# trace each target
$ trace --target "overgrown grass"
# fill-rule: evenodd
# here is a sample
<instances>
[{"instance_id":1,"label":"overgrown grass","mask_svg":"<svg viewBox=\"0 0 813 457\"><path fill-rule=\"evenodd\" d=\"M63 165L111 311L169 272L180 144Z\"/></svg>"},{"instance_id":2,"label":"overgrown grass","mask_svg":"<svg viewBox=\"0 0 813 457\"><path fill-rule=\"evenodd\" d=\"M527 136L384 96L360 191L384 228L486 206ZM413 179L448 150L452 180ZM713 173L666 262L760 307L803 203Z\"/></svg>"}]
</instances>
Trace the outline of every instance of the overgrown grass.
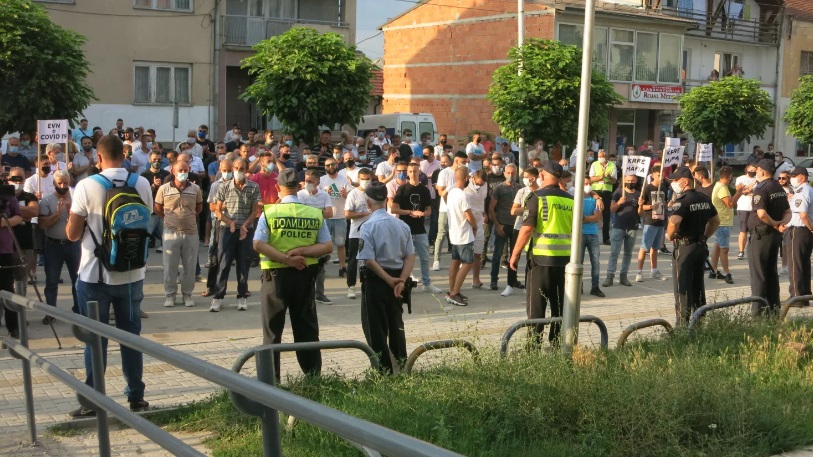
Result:
<instances>
[{"instance_id":1,"label":"overgrown grass","mask_svg":"<svg viewBox=\"0 0 813 457\"><path fill-rule=\"evenodd\" d=\"M483 348L477 361L464 360L407 376L382 377L372 376L360 381L330 377L302 380L288 387L291 391L353 415L469 456L747 456L770 455L813 443L813 367L809 355L813 342L813 321L799 322L778 326L771 321L721 318L708 320L693 340L683 332L662 339L628 344L624 351L580 351L570 363L559 356L520 352L503 359ZM172 429L213 431L215 437L208 442L216 456L262 455L259 422L234 410L225 393L152 419ZM338 437L301 422L290 432L285 433L283 447L286 456L356 456L360 453Z\"/></svg>"}]
</instances>

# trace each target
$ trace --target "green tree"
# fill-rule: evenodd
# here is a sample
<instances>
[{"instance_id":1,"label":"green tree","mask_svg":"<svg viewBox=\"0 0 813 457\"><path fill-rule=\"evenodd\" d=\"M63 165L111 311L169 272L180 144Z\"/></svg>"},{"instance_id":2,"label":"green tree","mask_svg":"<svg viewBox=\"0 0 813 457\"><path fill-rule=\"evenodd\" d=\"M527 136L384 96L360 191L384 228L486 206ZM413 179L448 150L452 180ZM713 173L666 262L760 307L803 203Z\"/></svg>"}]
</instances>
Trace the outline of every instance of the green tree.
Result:
<instances>
[{"instance_id":1,"label":"green tree","mask_svg":"<svg viewBox=\"0 0 813 457\"><path fill-rule=\"evenodd\" d=\"M702 143L713 143L716 150L720 151L725 144L737 144L755 136L762 138L765 131L773 125L773 105L768 94L760 88L760 81L736 76L731 76L692 89L678 98L681 112L677 119L677 125L683 130L691 133L695 140Z\"/></svg>"},{"instance_id":2,"label":"green tree","mask_svg":"<svg viewBox=\"0 0 813 457\"><path fill-rule=\"evenodd\" d=\"M321 125L348 124L355 127L365 113L370 100L371 82L374 66L368 58L356 53L355 46L347 44L342 36L332 33L321 34L312 28L294 27L284 34L264 40L254 46L255 54L243 61L243 68L247 68L254 81L240 97L254 103L268 115L275 115L295 138L311 142L316 136Z\"/></svg>"},{"instance_id":3,"label":"green tree","mask_svg":"<svg viewBox=\"0 0 813 457\"><path fill-rule=\"evenodd\" d=\"M790 103L785 113L784 120L788 125L787 134L795 138L802 143L808 144L813 143L813 76L807 75L800 78L800 86L792 94Z\"/></svg>"},{"instance_id":4,"label":"green tree","mask_svg":"<svg viewBox=\"0 0 813 457\"><path fill-rule=\"evenodd\" d=\"M500 126L504 136L514 140L523 135L527 141L543 140L550 144L560 140L564 144L575 145L577 137L581 74L582 51L579 47L549 40L531 39L520 48L514 46L508 53L510 63L495 70L489 91L488 98L494 106L493 120ZM591 95L588 133L589 137L606 132L609 126L609 113L611 108L622 101L610 82L600 72L593 72L591 83ZM518 75L520 61L523 69L522 75Z\"/></svg>"},{"instance_id":5,"label":"green tree","mask_svg":"<svg viewBox=\"0 0 813 457\"><path fill-rule=\"evenodd\" d=\"M82 35L62 28L52 22L43 8L29 0L0 0L0 92L0 132L23 131L35 131L37 119L68 119L72 123L94 99L93 90L85 83L89 71L89 63L85 58L82 47L86 40Z\"/></svg>"}]
</instances>

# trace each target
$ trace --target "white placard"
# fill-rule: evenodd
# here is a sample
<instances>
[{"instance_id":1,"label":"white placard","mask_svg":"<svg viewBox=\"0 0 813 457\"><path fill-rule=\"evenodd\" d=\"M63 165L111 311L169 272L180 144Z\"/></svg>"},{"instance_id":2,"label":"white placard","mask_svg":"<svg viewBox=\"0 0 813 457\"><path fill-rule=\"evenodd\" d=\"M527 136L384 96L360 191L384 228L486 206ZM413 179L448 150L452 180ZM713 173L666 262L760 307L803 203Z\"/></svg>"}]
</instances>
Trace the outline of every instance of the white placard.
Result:
<instances>
[{"instance_id":1,"label":"white placard","mask_svg":"<svg viewBox=\"0 0 813 457\"><path fill-rule=\"evenodd\" d=\"M650 166L651 158L644 156L623 156L623 176L634 175L644 178L648 175Z\"/></svg>"},{"instance_id":2,"label":"white placard","mask_svg":"<svg viewBox=\"0 0 813 457\"><path fill-rule=\"evenodd\" d=\"M68 140L68 120L38 120L38 143L41 145L45 145L53 143L65 144Z\"/></svg>"},{"instance_id":3,"label":"white placard","mask_svg":"<svg viewBox=\"0 0 813 457\"><path fill-rule=\"evenodd\" d=\"M699 146L698 162L711 162L713 159L713 144L702 144L702 142Z\"/></svg>"},{"instance_id":4,"label":"white placard","mask_svg":"<svg viewBox=\"0 0 813 457\"><path fill-rule=\"evenodd\" d=\"M682 161L682 156L684 148L680 146L680 138L672 138L666 137L665 147L663 153L663 168L675 165L679 165Z\"/></svg>"}]
</instances>

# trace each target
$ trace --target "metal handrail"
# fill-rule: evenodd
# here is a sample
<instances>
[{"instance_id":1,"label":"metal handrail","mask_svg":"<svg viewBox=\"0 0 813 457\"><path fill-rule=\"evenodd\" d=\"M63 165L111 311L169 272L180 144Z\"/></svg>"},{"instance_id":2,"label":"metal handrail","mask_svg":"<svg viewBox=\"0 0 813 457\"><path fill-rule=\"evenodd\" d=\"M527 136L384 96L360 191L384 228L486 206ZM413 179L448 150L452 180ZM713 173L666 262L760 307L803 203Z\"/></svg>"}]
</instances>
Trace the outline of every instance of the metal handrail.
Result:
<instances>
[{"instance_id":1,"label":"metal handrail","mask_svg":"<svg viewBox=\"0 0 813 457\"><path fill-rule=\"evenodd\" d=\"M731 307L743 304L747 304L755 302L761 302L767 308L769 305L766 299L758 296L752 296L729 300L721 302L708 304L701 307L694 311L690 318L688 326L688 331L689 335L693 335L694 328L698 320L705 315L708 311Z\"/></svg>"},{"instance_id":2,"label":"metal handrail","mask_svg":"<svg viewBox=\"0 0 813 457\"><path fill-rule=\"evenodd\" d=\"M459 456L459 454L347 414L278 388L267 385L177 350L110 326L6 291L0 291L0 301L19 312L18 318L22 321L21 327L25 325L26 310L35 310L90 331L94 334L112 340L202 378L270 408L282 411L346 439L391 456ZM25 381L30 385L30 377Z\"/></svg>"},{"instance_id":3,"label":"metal handrail","mask_svg":"<svg viewBox=\"0 0 813 457\"><path fill-rule=\"evenodd\" d=\"M809 301L813 300L813 295L806 295L804 296L799 296L791 298L782 305L780 311L778 318L778 322L783 322L787 316L791 307L795 303L800 302Z\"/></svg>"},{"instance_id":4,"label":"metal handrail","mask_svg":"<svg viewBox=\"0 0 813 457\"><path fill-rule=\"evenodd\" d=\"M510 326L502 336L501 341L500 353L504 356L507 352L508 346L510 340L518 329L535 325L556 323L562 321L563 317L551 317L549 318L544 318L528 319L516 322ZM598 317L591 315L581 315L578 322L594 323L599 328L600 334L600 348L604 350L608 349L609 340L607 328L604 322Z\"/></svg>"},{"instance_id":5,"label":"metal handrail","mask_svg":"<svg viewBox=\"0 0 813 457\"><path fill-rule=\"evenodd\" d=\"M770 23L753 19L741 19L727 17L724 10L719 14L709 11L701 11L689 9L660 6L657 10L663 14L694 21L698 24L697 28L688 30L686 34L695 35L718 36L734 40L777 44L776 43L780 35L781 23Z\"/></svg>"},{"instance_id":6,"label":"metal handrail","mask_svg":"<svg viewBox=\"0 0 813 457\"><path fill-rule=\"evenodd\" d=\"M411 374L414 365L419 357L426 352L433 350L447 349L450 348L461 347L466 349L471 353L473 358L477 358L479 353L474 345L469 341L462 339L450 339L424 343L413 350L409 356L404 366L404 373L408 375Z\"/></svg>"},{"instance_id":7,"label":"metal handrail","mask_svg":"<svg viewBox=\"0 0 813 457\"><path fill-rule=\"evenodd\" d=\"M639 330L656 326L661 326L666 329L667 333L671 333L673 331L673 327L669 322L664 319L656 318L658 319L651 319L635 323L626 328L619 337L616 348L622 348L631 334Z\"/></svg>"}]
</instances>

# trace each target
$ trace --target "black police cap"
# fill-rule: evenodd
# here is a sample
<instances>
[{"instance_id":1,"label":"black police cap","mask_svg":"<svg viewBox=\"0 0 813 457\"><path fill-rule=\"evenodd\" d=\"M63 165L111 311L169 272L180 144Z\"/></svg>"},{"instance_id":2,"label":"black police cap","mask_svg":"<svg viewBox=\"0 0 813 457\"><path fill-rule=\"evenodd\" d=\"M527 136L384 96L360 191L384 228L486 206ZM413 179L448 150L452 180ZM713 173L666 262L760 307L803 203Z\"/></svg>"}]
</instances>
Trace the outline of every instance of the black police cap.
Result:
<instances>
[{"instance_id":1,"label":"black police cap","mask_svg":"<svg viewBox=\"0 0 813 457\"><path fill-rule=\"evenodd\" d=\"M379 182L373 182L366 188L365 195L372 200L377 201L385 201L387 197L387 192L386 185Z\"/></svg>"},{"instance_id":2,"label":"black police cap","mask_svg":"<svg viewBox=\"0 0 813 457\"><path fill-rule=\"evenodd\" d=\"M673 181L684 178L693 179L692 171L686 166L682 166L676 169L674 173L670 174L669 179Z\"/></svg>"}]
</instances>

